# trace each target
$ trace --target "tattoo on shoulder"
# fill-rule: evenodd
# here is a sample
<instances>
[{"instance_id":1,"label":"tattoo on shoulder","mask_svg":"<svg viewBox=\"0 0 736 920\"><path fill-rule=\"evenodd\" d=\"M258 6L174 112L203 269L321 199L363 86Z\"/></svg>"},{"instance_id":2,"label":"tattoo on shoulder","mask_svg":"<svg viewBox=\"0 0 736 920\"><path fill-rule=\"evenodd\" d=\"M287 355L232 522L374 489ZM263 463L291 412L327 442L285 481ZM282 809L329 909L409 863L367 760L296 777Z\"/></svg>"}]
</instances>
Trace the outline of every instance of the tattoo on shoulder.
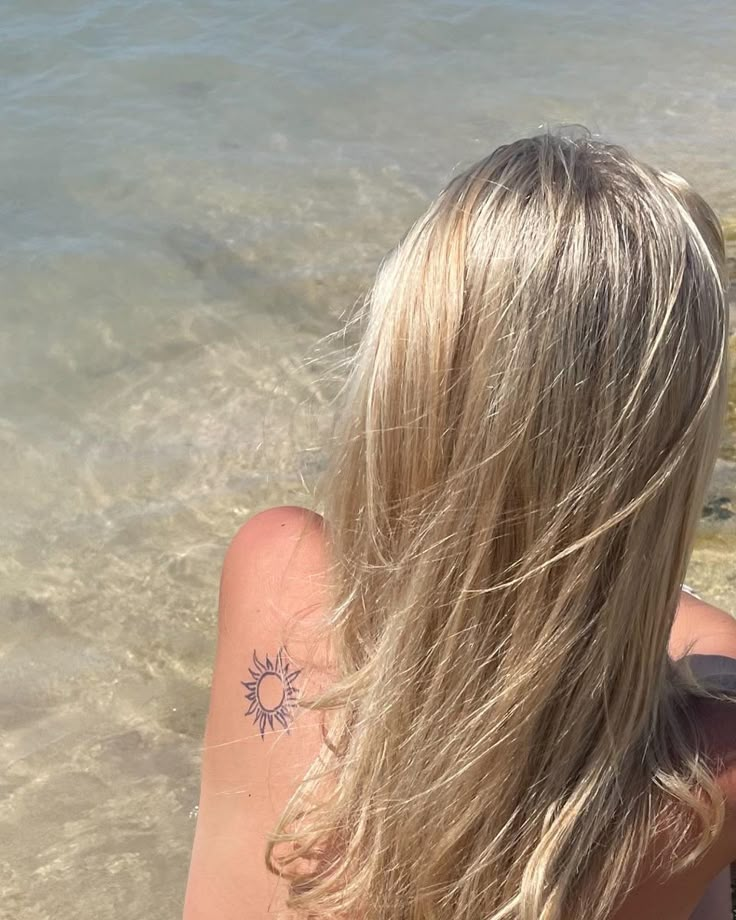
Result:
<instances>
[{"instance_id":1,"label":"tattoo on shoulder","mask_svg":"<svg viewBox=\"0 0 736 920\"><path fill-rule=\"evenodd\" d=\"M253 680L240 682L246 691L245 696L250 705L245 715L253 717L253 724L257 724L262 740L267 729L272 731L275 722L289 733L289 724L293 719L293 713L298 692L294 682L302 670L291 670L291 664L286 658L285 649L281 647L274 658L266 654L264 662L253 650L253 667L247 668Z\"/></svg>"}]
</instances>

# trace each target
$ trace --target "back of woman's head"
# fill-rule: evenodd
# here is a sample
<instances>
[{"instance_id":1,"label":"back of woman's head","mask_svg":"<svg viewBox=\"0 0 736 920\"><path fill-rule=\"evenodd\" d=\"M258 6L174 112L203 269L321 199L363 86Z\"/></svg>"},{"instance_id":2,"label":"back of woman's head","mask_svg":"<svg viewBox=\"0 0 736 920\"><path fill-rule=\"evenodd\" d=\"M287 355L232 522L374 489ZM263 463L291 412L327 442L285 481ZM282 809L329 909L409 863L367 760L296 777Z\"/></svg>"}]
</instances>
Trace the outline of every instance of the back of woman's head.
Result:
<instances>
[{"instance_id":1,"label":"back of woman's head","mask_svg":"<svg viewBox=\"0 0 736 920\"><path fill-rule=\"evenodd\" d=\"M324 772L321 797L306 783L284 819L302 861L274 860L292 880L293 906L321 916L425 920L604 918L636 873L665 821L701 816L702 828L679 855L683 860L707 846L716 795L687 718L683 686L667 657L667 641L706 483L715 459L726 388L727 315L723 285L723 239L713 211L678 176L650 169L618 147L546 134L500 147L450 183L382 265L367 303L363 336L350 374L325 501L335 566L334 648L340 679L318 706L339 709L313 780Z\"/></svg>"}]
</instances>

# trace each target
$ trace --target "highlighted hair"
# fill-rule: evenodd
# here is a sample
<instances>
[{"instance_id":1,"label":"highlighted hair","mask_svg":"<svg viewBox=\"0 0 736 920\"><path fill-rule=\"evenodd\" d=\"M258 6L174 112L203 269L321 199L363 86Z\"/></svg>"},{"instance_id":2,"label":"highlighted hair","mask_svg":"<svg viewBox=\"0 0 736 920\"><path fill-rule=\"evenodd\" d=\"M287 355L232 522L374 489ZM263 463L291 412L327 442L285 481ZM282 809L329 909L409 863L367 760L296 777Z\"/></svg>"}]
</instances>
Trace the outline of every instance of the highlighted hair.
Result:
<instances>
[{"instance_id":1,"label":"highlighted hair","mask_svg":"<svg viewBox=\"0 0 736 920\"><path fill-rule=\"evenodd\" d=\"M547 134L504 145L451 181L381 266L365 309L363 335L351 369L324 501L334 562L334 605L329 622L338 680L313 706L330 714L324 750L284 814L268 855L270 866L290 881L290 907L301 916L369 920L557 920L606 918L678 826L686 836L669 855L679 869L708 848L722 821L722 803L687 704L695 690L667 656L667 643L705 489L715 461L726 396L727 315L722 234L714 213L680 177L644 166L619 147Z\"/></svg>"}]
</instances>

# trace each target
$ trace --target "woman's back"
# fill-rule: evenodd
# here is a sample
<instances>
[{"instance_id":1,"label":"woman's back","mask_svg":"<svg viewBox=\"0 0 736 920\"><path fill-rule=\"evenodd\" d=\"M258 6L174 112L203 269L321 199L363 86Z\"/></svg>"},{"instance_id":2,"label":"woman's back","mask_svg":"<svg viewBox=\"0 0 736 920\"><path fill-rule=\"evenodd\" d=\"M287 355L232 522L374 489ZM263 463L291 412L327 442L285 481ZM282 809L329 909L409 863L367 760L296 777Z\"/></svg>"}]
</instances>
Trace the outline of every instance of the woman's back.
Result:
<instances>
[{"instance_id":1,"label":"woman's back","mask_svg":"<svg viewBox=\"0 0 736 920\"><path fill-rule=\"evenodd\" d=\"M222 654L241 655L244 642L254 645L240 689L248 706L250 759L205 766L205 787L268 768L272 798L251 790L251 811L266 823L285 805L267 852L268 865L286 884L293 915L366 920L569 920L609 920L633 884L660 871L679 910L689 909L698 872L708 875L731 857L732 813L722 805L730 780L712 739L716 711L704 689L666 654L703 496L716 457L727 394L727 320L723 236L713 211L681 178L640 164L621 148L541 134L499 148L451 181L381 266L365 306L362 334L345 389L322 498L330 552L313 536L286 567L284 542L263 539L234 577L234 591L251 605L236 621L253 623ZM318 647L294 631L309 607L322 608L329 676L307 666ZM232 796L218 795L199 823L221 834L225 818L237 840ZM270 732L288 725L299 692L303 712L292 736L304 749L291 759ZM230 748L237 719L214 708L210 740ZM226 672L217 663L215 697ZM250 842L260 849L260 831L252 826Z\"/></svg>"},{"instance_id":2,"label":"woman's back","mask_svg":"<svg viewBox=\"0 0 736 920\"><path fill-rule=\"evenodd\" d=\"M275 720L262 731L256 714L243 684L251 681L255 658L274 661L280 649L286 648L304 669L291 684L301 692L313 692L331 679L325 653L308 638L330 607L323 523L318 516L297 507L274 508L251 519L238 533L228 551L223 568L220 600L218 648L203 756L201 797L184 920L267 920L284 907L285 889L267 869L262 855L269 835L288 800L319 751L321 740L320 720L310 711L288 714L288 732ZM705 920L726 920L730 915L729 863L736 860L736 770L725 768L719 778L727 803L727 818L720 839L698 866L674 879L650 878L635 887L612 920L687 920L717 875L719 886L714 894L727 912L697 914ZM677 658L687 650L702 657L701 670L716 670L736 682L736 623L731 616L683 594L671 636L670 651ZM736 705L699 700L696 715L707 730L712 745L727 761L736 755ZM668 850L679 842L663 840L661 849L646 863L668 858ZM264 697L263 703L274 707L279 699Z\"/></svg>"}]
</instances>

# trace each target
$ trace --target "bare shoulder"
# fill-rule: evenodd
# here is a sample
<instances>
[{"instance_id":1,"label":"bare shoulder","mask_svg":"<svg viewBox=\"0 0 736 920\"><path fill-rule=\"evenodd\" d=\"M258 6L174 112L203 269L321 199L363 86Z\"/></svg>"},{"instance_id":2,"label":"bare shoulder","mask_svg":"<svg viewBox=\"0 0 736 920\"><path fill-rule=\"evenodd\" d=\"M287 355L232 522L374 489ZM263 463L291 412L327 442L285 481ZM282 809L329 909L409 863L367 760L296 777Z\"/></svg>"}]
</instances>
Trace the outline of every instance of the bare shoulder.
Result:
<instances>
[{"instance_id":1,"label":"bare shoulder","mask_svg":"<svg viewBox=\"0 0 736 920\"><path fill-rule=\"evenodd\" d=\"M697 702L696 707L699 719L705 728L709 748L725 768L736 755L736 616L695 596L683 591L670 635L669 652L672 658L687 661L697 679L708 687L718 692L722 699L704 699Z\"/></svg>"},{"instance_id":2,"label":"bare shoulder","mask_svg":"<svg viewBox=\"0 0 736 920\"><path fill-rule=\"evenodd\" d=\"M718 692L722 699L701 699L694 703L696 716L704 732L708 755L712 759L718 784L723 794L726 811L723 831L713 853L714 859L724 865L736 860L736 618L731 613L683 591L672 629L669 650L674 659L686 659L696 677L707 686Z\"/></svg>"},{"instance_id":3,"label":"bare shoulder","mask_svg":"<svg viewBox=\"0 0 736 920\"><path fill-rule=\"evenodd\" d=\"M280 894L276 879L267 872L264 861L266 838L321 746L321 724L317 713L298 707L299 699L317 693L327 677L319 630L327 604L325 526L320 516L301 507L276 507L255 515L240 527L225 552L220 583L217 646L203 750L200 803L183 920L229 920L268 917Z\"/></svg>"},{"instance_id":4,"label":"bare shoulder","mask_svg":"<svg viewBox=\"0 0 736 920\"><path fill-rule=\"evenodd\" d=\"M251 517L238 529L228 548L226 561L237 559L244 553L267 553L286 548L305 538L320 541L322 540L324 525L323 518L315 512L299 506L278 506L258 512Z\"/></svg>"},{"instance_id":5,"label":"bare shoulder","mask_svg":"<svg viewBox=\"0 0 736 920\"><path fill-rule=\"evenodd\" d=\"M685 657L697 678L705 685L717 692L721 699L703 699L696 702L697 717L704 731L708 754L714 768L717 782L724 797L725 819L722 832L714 847L714 858L724 866L736 860L736 619L730 612L684 592L672 630L671 649L680 654L673 657Z\"/></svg>"},{"instance_id":6,"label":"bare shoulder","mask_svg":"<svg viewBox=\"0 0 736 920\"><path fill-rule=\"evenodd\" d=\"M238 529L227 548L223 564L222 579L226 581L233 579L241 586L247 585L250 579L265 577L270 584L275 577L282 576L295 564L303 571L324 566L325 556L324 521L320 515L305 508L294 506L278 506L255 514Z\"/></svg>"},{"instance_id":7,"label":"bare shoulder","mask_svg":"<svg viewBox=\"0 0 736 920\"><path fill-rule=\"evenodd\" d=\"M725 808L724 822L720 834L697 864L673 876L656 872L647 876L628 895L614 920L636 920L653 917L701 918L727 916L719 911L721 904L730 900L728 865L736 860L736 694L731 701L725 693L723 699L693 699L692 712L703 730L706 753L712 761ZM736 675L736 620L726 611L683 591L672 629L668 652L673 659L686 659L697 677L709 685L726 689ZM667 852L679 844L679 839L664 842ZM657 864L663 856L661 851L655 855Z\"/></svg>"},{"instance_id":8,"label":"bare shoulder","mask_svg":"<svg viewBox=\"0 0 736 920\"><path fill-rule=\"evenodd\" d=\"M323 519L316 513L300 507L283 506L269 509L253 516L238 529L226 550L220 581L217 655L213 685L213 694L223 674L248 674L278 659L283 669L302 670L308 662L313 668L324 665L324 656L315 639L328 603L327 560ZM308 679L305 671L302 684Z\"/></svg>"},{"instance_id":9,"label":"bare shoulder","mask_svg":"<svg viewBox=\"0 0 736 920\"><path fill-rule=\"evenodd\" d=\"M715 655L730 657L736 659L736 616L700 598L682 591L670 638L670 653L673 658L679 658L686 654Z\"/></svg>"},{"instance_id":10,"label":"bare shoulder","mask_svg":"<svg viewBox=\"0 0 736 920\"><path fill-rule=\"evenodd\" d=\"M324 521L320 515L301 507L285 506L272 508L254 515L240 527L227 548L221 574L218 619L218 642L238 641L256 645L265 642L285 644L290 633L291 651L296 652L300 633L319 616L327 601L327 558Z\"/></svg>"}]
</instances>

